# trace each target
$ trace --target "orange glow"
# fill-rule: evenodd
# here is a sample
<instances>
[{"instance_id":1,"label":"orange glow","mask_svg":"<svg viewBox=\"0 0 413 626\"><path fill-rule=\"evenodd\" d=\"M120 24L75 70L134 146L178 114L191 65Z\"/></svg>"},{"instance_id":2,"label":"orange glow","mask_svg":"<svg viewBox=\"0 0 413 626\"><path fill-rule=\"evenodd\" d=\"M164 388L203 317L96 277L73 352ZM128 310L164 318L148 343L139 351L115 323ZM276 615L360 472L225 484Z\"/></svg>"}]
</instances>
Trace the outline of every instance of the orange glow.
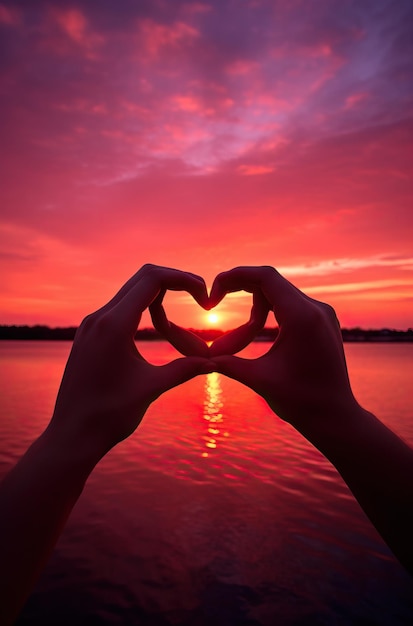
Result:
<instances>
[{"instance_id":1,"label":"orange glow","mask_svg":"<svg viewBox=\"0 0 413 626\"><path fill-rule=\"evenodd\" d=\"M16 3L0 1L0 16L5 74L12 88L6 90L0 105L2 132L0 204L0 324L71 326L107 302L142 264L151 263L178 268L202 276L209 287L217 274L239 265L272 265L308 295L334 305L342 326L407 328L411 326L413 290L411 149L413 129L411 112L412 82L408 73L399 72L406 58L403 45L387 46L383 56L383 42L403 42L406 21L404 3L389 3L374 17L368 9L332 0L309 20L305 37L297 37L301 3L279 11L274 22L273 2L238 2L236 28L223 28L231 4L226 0L172 2L174 9L161 16L137 3L93 3L82 0L70 3ZM167 300L166 313L173 322L188 328L235 328L249 319L252 296L230 293L209 316L188 294L176 293ZM342 38L336 36L337 6L344 25L358 23L358 29L343 27ZM262 33L255 45L238 46L253 33ZM385 22L390 27L385 40L377 36ZM150 315L145 311L140 326L151 326ZM30 59L31 73L21 59ZM71 80L59 80L62 70ZM360 67L365 74L360 88Z\"/></svg>"},{"instance_id":2,"label":"orange glow","mask_svg":"<svg viewBox=\"0 0 413 626\"><path fill-rule=\"evenodd\" d=\"M222 414L223 403L221 381L221 375L215 372L207 375L205 386L204 417L208 426L207 431L203 438L205 446L208 450L202 452L202 457L208 457L209 453L217 448L223 435L230 436L227 431L223 432L223 412Z\"/></svg>"},{"instance_id":3,"label":"orange glow","mask_svg":"<svg viewBox=\"0 0 413 626\"><path fill-rule=\"evenodd\" d=\"M217 313L213 312L209 312L206 317L209 325L214 326L219 322L220 318L220 317Z\"/></svg>"}]
</instances>

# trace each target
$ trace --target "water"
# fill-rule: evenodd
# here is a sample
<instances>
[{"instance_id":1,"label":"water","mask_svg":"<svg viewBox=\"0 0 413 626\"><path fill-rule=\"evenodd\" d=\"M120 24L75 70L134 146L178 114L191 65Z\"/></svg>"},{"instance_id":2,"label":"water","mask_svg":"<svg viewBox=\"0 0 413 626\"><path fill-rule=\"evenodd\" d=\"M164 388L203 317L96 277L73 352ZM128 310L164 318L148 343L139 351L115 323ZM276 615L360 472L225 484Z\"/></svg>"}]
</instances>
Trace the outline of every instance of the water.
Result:
<instances>
[{"instance_id":1,"label":"water","mask_svg":"<svg viewBox=\"0 0 413 626\"><path fill-rule=\"evenodd\" d=\"M18 620L18 625L127 625L162 626L182 624L193 626L324 625L392 625L413 623L413 582L391 554L329 462L288 425L276 418L262 399L241 385L216 373L198 378L163 395L150 409L135 434L112 451L95 469L37 586ZM0 422L0 475L4 474L48 422L70 345L63 342L0 342L0 395L2 399ZM349 371L357 399L413 445L413 401L411 391L413 364L413 345L346 344ZM152 363L167 361L174 352L165 342L142 344L142 350ZM264 349L261 343L249 347L250 357Z\"/></svg>"}]
</instances>

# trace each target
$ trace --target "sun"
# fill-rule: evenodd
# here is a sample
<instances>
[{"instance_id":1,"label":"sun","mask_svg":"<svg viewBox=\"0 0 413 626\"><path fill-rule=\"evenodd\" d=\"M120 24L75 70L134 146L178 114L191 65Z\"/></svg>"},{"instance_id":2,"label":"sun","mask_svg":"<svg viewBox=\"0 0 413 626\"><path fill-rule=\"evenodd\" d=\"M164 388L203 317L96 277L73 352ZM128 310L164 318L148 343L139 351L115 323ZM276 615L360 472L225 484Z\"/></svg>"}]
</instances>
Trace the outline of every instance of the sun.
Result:
<instances>
[{"instance_id":1,"label":"sun","mask_svg":"<svg viewBox=\"0 0 413 626\"><path fill-rule=\"evenodd\" d=\"M219 315L217 313L211 312L207 314L207 320L210 325L214 325L218 323L219 319Z\"/></svg>"}]
</instances>

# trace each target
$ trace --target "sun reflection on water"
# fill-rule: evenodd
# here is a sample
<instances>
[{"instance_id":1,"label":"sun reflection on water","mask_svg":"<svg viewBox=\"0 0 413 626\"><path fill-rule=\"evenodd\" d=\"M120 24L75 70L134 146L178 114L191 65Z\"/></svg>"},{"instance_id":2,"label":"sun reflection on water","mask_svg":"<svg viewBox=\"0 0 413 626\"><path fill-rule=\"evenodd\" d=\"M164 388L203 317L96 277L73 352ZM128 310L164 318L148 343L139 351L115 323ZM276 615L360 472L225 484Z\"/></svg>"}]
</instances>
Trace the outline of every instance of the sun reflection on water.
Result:
<instances>
[{"instance_id":1,"label":"sun reflection on water","mask_svg":"<svg viewBox=\"0 0 413 626\"><path fill-rule=\"evenodd\" d=\"M221 377L219 373L214 372L207 375L205 386L205 394L203 418L207 423L207 434L203 437L207 450L202 453L202 457L208 457L211 452L216 449L221 438L230 436L228 432L223 430L224 423L222 410L223 406L223 402L221 382Z\"/></svg>"}]
</instances>

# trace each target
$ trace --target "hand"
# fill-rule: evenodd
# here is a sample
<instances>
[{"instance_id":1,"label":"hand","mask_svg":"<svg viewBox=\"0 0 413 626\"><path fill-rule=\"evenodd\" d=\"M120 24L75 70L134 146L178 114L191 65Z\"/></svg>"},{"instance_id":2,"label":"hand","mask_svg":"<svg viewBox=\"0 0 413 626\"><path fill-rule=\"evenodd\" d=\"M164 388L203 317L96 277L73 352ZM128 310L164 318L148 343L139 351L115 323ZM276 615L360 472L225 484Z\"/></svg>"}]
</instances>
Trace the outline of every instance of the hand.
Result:
<instances>
[{"instance_id":1,"label":"hand","mask_svg":"<svg viewBox=\"0 0 413 626\"><path fill-rule=\"evenodd\" d=\"M352 394L346 364L340 328L333 308L303 294L271 267L240 267L221 274L215 279L210 296L210 306L215 306L228 292L238 290L259 290L272 309L279 324L279 333L269 352L254 361L232 356L216 356L213 360L216 370L247 385L264 397L273 410L283 419L289 422L327 457L338 471L375 527L408 571L413 574L413 490L411 477L413 470L413 450L374 416L359 405Z\"/></svg>"},{"instance_id":2,"label":"hand","mask_svg":"<svg viewBox=\"0 0 413 626\"><path fill-rule=\"evenodd\" d=\"M279 334L268 353L254 360L230 356L214 356L213 360L216 370L247 385L261 395L279 416L300 430L305 429L307 421L324 419L332 414L342 414L357 405L351 390L348 377L340 329L335 313L331 306L312 299L301 292L271 267L239 267L217 276L213 284L209 301L210 307L216 306L227 293L240 290L251 291L266 302L268 308L273 310L279 325ZM225 334L221 342L221 349L225 351Z\"/></svg>"},{"instance_id":3,"label":"hand","mask_svg":"<svg viewBox=\"0 0 413 626\"><path fill-rule=\"evenodd\" d=\"M134 337L143 312L157 296L165 288L188 291L201 306L207 306L208 298L204 281L195 275L152 265L144 265L104 307L85 318L76 335L62 381L52 419L46 430L30 447L0 485L0 586L3 592L0 607L0 624L12 624L46 561L93 468L106 452L136 429L150 403L166 390L199 374L211 372L211 363L203 357L181 358L160 367L149 364L139 353L134 342Z\"/></svg>"},{"instance_id":4,"label":"hand","mask_svg":"<svg viewBox=\"0 0 413 626\"><path fill-rule=\"evenodd\" d=\"M201 306L207 307L208 299L205 284L202 278L189 273L152 265L145 265L126 283L110 302L94 313L86 317L77 332L58 395L54 415L48 430L77 447L84 441L87 446L92 445L99 457L135 430L151 402L165 391L199 374L211 371L209 362L201 357L181 358L162 366L155 366L147 362L138 351L134 342L134 337L143 311L166 289L188 291Z\"/></svg>"},{"instance_id":5,"label":"hand","mask_svg":"<svg viewBox=\"0 0 413 626\"><path fill-rule=\"evenodd\" d=\"M162 290L149 308L154 328L159 332L181 353L188 356L201 356L209 358L224 354L228 355L237 353L247 346L264 326L270 309L267 300L260 291L253 291L253 304L249 321L237 328L219 337L209 346L200 337L168 320L162 304L166 290ZM209 302L207 308L212 308Z\"/></svg>"}]
</instances>

